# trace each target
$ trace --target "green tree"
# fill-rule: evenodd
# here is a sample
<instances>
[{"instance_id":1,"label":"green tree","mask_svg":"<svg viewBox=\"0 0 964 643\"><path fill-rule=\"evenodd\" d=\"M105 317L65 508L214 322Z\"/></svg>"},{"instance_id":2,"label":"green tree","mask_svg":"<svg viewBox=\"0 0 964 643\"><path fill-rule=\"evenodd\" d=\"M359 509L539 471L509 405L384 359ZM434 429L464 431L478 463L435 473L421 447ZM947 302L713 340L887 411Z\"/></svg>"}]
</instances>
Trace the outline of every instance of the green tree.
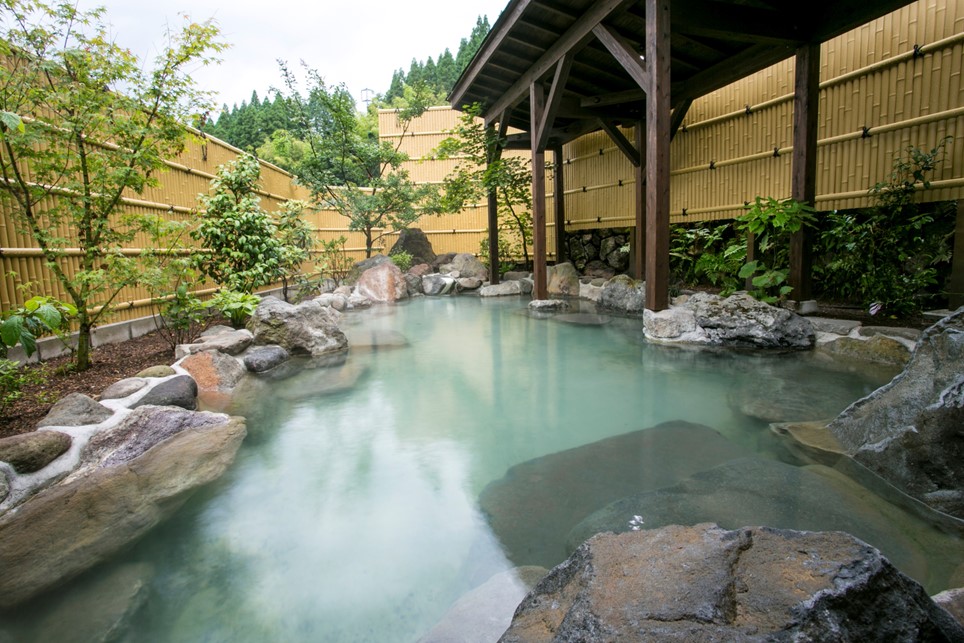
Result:
<instances>
[{"instance_id":1,"label":"green tree","mask_svg":"<svg viewBox=\"0 0 964 643\"><path fill-rule=\"evenodd\" d=\"M7 28L0 50L5 62L0 67L0 174L0 190L18 227L34 238L52 274L76 308L79 333L76 367L82 371L90 365L91 329L110 312L113 301L125 286L139 281L141 260L121 252L141 232L160 244L158 217L120 212L124 192L137 194L156 184L165 161L183 149L187 133L182 124L203 111L209 96L197 90L189 74L200 64L210 64L225 46L218 40L219 31L211 22L186 24L180 32L167 34L169 41L150 71L129 51L116 45L109 33L102 8L85 13L70 3L50 5L34 0L2 0L0 15ZM69 247L79 247L79 265L74 270L67 258Z\"/></svg>"},{"instance_id":2,"label":"green tree","mask_svg":"<svg viewBox=\"0 0 964 643\"><path fill-rule=\"evenodd\" d=\"M436 158L460 158L457 168L443 181L443 200L447 208L458 211L467 203L484 199L491 193L496 196L498 208L500 255L497 259L503 262L511 257L522 256L527 266L529 262L528 247L531 243L532 219L531 172L528 163L518 156L506 156L502 154L505 143L492 128L486 128L479 117L481 109L477 104L464 111L457 126L435 151Z\"/></svg>"},{"instance_id":3,"label":"green tree","mask_svg":"<svg viewBox=\"0 0 964 643\"><path fill-rule=\"evenodd\" d=\"M353 99L344 86L328 87L316 71L307 69L308 94L305 98L299 93L294 75L282 64L282 72L288 92L286 99L294 114L292 121L298 125L298 136L309 145L309 154L297 172L299 179L311 189L314 199L324 207L330 207L347 219L350 230L363 232L366 242L366 256L370 257L375 243L391 230L397 231L413 225L421 216L446 212L438 196L438 190L433 185L416 185L402 165L408 158L399 148L413 121L428 108L420 85L410 97L410 107L396 112L403 134L395 145L379 140L376 132L371 130L365 117L356 111Z\"/></svg>"},{"instance_id":4,"label":"green tree","mask_svg":"<svg viewBox=\"0 0 964 643\"><path fill-rule=\"evenodd\" d=\"M203 209L197 227L190 235L200 242L203 248L195 253L195 263L201 271L219 284L243 293L250 293L255 289L280 279L284 270L284 245L276 235L277 229L269 214L260 207L260 199L256 193L260 176L260 163L253 156L245 154L219 167L217 177L211 181L212 194L198 196Z\"/></svg>"}]
</instances>

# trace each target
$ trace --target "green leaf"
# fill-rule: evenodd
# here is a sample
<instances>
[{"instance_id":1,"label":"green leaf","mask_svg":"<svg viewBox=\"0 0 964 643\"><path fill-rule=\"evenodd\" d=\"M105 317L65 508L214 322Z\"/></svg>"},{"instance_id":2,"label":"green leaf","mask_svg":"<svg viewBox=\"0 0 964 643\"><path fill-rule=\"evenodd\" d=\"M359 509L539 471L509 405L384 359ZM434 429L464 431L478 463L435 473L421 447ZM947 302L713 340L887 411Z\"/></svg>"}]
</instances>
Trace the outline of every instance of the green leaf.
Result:
<instances>
[{"instance_id":1,"label":"green leaf","mask_svg":"<svg viewBox=\"0 0 964 643\"><path fill-rule=\"evenodd\" d=\"M740 270L738 274L739 278L745 279L753 275L757 269L758 261L752 261L746 263Z\"/></svg>"},{"instance_id":2,"label":"green leaf","mask_svg":"<svg viewBox=\"0 0 964 643\"><path fill-rule=\"evenodd\" d=\"M0 110L0 123L2 123L4 129L14 130L21 134L25 133L25 126L22 119L18 114L8 111Z\"/></svg>"}]
</instances>

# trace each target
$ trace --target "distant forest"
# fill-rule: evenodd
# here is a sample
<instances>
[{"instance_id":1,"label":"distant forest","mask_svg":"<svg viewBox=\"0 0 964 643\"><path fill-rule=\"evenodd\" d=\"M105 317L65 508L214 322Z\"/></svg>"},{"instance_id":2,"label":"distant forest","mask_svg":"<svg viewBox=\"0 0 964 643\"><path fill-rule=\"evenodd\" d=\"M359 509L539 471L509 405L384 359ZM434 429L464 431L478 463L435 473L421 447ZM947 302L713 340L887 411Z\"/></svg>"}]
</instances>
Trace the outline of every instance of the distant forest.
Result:
<instances>
[{"instance_id":1,"label":"distant forest","mask_svg":"<svg viewBox=\"0 0 964 643\"><path fill-rule=\"evenodd\" d=\"M254 90L249 100L229 107L225 103L217 117L201 125L202 131L284 167L291 153L278 155L279 133L294 131L290 124L290 111L283 95L277 92L262 98ZM406 93L420 85L422 93L429 92L435 104L446 104L446 97L483 42L490 29L488 17L479 16L469 36L461 39L458 50L454 56L448 48L436 57L421 61L413 59L407 72L400 68L395 71L386 92L375 96L367 107L369 111L379 108L406 107ZM287 145L297 145L297 141L286 141Z\"/></svg>"}]
</instances>

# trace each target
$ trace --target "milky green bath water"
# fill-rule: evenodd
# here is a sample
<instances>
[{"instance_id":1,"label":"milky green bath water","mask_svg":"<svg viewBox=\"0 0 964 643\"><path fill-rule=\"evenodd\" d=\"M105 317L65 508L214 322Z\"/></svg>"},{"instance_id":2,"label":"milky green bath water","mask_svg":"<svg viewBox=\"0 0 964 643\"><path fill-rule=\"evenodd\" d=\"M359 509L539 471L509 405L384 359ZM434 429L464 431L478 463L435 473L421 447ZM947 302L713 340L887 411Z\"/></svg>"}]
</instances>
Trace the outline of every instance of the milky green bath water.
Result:
<instances>
[{"instance_id":1,"label":"milky green bath water","mask_svg":"<svg viewBox=\"0 0 964 643\"><path fill-rule=\"evenodd\" d=\"M431 629L456 599L495 574L513 567L479 507L479 493L514 465L668 421L683 420L710 426L737 445L764 458L795 462L763 421L744 415L740 400L790 388L799 383L820 384L810 406L828 405L827 417L876 388L893 374L824 367L815 356L699 351L649 345L643 340L640 320L617 318L562 318L572 322L606 322L589 325L527 316L523 300L491 301L464 297L424 299L345 315L343 326L356 343L345 364L309 370L257 390L257 411L249 413L248 436L225 477L195 495L177 515L119 558L116 564L147 561L154 567L145 604L133 621L131 641L414 641ZM938 556L930 566L953 567L945 552L919 552L922 560Z\"/></svg>"}]
</instances>

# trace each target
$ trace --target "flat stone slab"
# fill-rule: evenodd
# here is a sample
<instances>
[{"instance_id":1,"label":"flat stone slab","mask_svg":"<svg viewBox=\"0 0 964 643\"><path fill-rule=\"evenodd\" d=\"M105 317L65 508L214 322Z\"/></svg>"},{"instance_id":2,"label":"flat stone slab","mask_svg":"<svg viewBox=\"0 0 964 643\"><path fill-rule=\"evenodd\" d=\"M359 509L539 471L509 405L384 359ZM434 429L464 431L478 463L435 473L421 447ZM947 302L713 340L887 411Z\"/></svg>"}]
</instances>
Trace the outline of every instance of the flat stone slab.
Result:
<instances>
[{"instance_id":1,"label":"flat stone slab","mask_svg":"<svg viewBox=\"0 0 964 643\"><path fill-rule=\"evenodd\" d=\"M915 342L920 338L922 331L914 328L877 326L863 326L858 329L858 334L864 337L873 337L879 335L902 338L910 341Z\"/></svg>"},{"instance_id":2,"label":"flat stone slab","mask_svg":"<svg viewBox=\"0 0 964 643\"><path fill-rule=\"evenodd\" d=\"M861 321L837 319L810 316L808 318L816 331L845 336L849 335L851 331L861 326Z\"/></svg>"},{"instance_id":3,"label":"flat stone slab","mask_svg":"<svg viewBox=\"0 0 964 643\"><path fill-rule=\"evenodd\" d=\"M686 422L677 421L605 439L588 445L548 455L513 466L504 477L489 484L480 494L480 506L511 561L517 565L555 566L567 556L566 534L590 513L621 497L645 489L655 489L674 484L695 473L748 454L745 450L711 428Z\"/></svg>"}]
</instances>

